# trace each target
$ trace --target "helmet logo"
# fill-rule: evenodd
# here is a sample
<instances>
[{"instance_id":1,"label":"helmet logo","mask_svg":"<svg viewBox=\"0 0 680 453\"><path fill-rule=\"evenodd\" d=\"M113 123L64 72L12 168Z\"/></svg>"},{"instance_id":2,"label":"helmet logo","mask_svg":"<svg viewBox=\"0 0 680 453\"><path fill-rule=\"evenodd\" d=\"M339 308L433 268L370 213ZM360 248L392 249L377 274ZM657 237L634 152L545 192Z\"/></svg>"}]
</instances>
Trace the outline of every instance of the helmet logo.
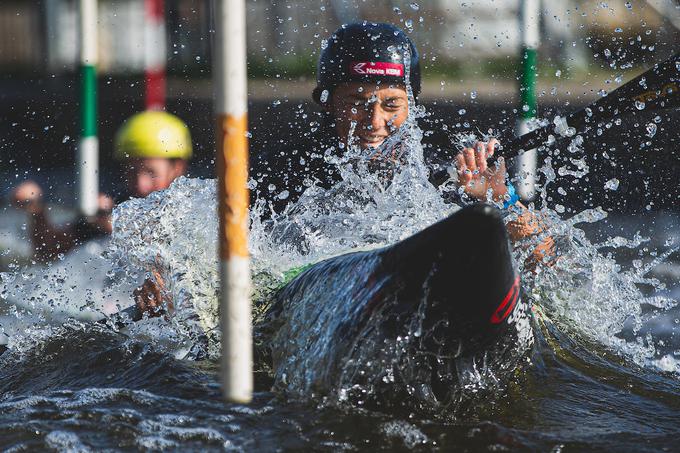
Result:
<instances>
[{"instance_id":1,"label":"helmet logo","mask_svg":"<svg viewBox=\"0 0 680 453\"><path fill-rule=\"evenodd\" d=\"M352 62L350 65L350 73L357 75L365 75L382 76L403 77L404 75L404 65L395 63L383 62Z\"/></svg>"}]
</instances>

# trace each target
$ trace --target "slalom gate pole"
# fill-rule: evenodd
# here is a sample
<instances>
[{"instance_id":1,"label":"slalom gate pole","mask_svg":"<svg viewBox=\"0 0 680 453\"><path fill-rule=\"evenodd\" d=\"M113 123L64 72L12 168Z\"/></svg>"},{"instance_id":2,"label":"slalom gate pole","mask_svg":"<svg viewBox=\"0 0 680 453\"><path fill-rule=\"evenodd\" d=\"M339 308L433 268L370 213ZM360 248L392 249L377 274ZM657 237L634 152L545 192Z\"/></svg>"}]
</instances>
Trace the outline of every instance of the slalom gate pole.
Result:
<instances>
[{"instance_id":1,"label":"slalom gate pole","mask_svg":"<svg viewBox=\"0 0 680 453\"><path fill-rule=\"evenodd\" d=\"M80 117L81 133L77 150L78 197L79 211L86 216L96 215L98 208L99 183L98 179L99 153L99 146L97 134L97 85L96 66L98 62L97 9L97 0L79 0L80 64Z\"/></svg>"},{"instance_id":2,"label":"slalom gate pole","mask_svg":"<svg viewBox=\"0 0 680 453\"><path fill-rule=\"evenodd\" d=\"M145 0L145 28L144 32L145 60L145 105L147 110L163 110L165 106L166 80L166 44L165 27L164 0Z\"/></svg>"},{"instance_id":3,"label":"slalom gate pole","mask_svg":"<svg viewBox=\"0 0 680 453\"><path fill-rule=\"evenodd\" d=\"M515 135L519 137L529 132L528 122L536 117L537 111L536 94L535 90L537 66L537 50L540 39L540 0L521 0L520 24L522 43L520 69L520 117L516 124ZM515 171L519 177L517 187L520 197L524 200L532 200L535 194L537 158L536 149L526 151L517 159Z\"/></svg>"},{"instance_id":4,"label":"slalom gate pole","mask_svg":"<svg viewBox=\"0 0 680 453\"><path fill-rule=\"evenodd\" d=\"M247 92L245 0L215 0L215 20L216 30L213 56L214 62L213 71L215 95L218 194L221 292L220 297L220 312L222 339L221 369L223 396L227 401L244 403L251 401L253 384L252 365L252 337L250 293L251 285L249 256L247 243L249 196L247 188L248 161L247 118Z\"/></svg>"}]
</instances>

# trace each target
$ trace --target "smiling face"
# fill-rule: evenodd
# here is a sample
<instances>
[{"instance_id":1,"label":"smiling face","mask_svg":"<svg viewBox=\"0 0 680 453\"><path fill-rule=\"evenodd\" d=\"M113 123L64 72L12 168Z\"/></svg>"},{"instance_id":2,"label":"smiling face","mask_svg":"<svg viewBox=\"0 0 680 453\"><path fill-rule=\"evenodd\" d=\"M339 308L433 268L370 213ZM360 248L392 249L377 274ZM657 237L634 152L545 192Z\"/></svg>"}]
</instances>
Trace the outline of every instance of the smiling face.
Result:
<instances>
[{"instance_id":1,"label":"smiling face","mask_svg":"<svg viewBox=\"0 0 680 453\"><path fill-rule=\"evenodd\" d=\"M334 89L328 110L335 119L337 132L341 140L346 141L353 122L356 122L354 135L362 149L379 147L386 138L397 130L408 117L408 97L405 87L398 85L378 85L371 83L352 82L341 85Z\"/></svg>"}]
</instances>

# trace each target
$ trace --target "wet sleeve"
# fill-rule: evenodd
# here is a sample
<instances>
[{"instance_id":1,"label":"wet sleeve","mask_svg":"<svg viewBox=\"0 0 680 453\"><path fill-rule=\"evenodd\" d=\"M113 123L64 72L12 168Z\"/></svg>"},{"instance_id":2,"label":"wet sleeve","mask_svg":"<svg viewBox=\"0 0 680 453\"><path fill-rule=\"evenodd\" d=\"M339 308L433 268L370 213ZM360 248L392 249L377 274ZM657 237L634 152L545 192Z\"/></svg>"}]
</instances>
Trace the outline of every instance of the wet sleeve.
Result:
<instances>
[{"instance_id":1,"label":"wet sleeve","mask_svg":"<svg viewBox=\"0 0 680 453\"><path fill-rule=\"evenodd\" d=\"M102 237L108 234L96 225L90 222L84 217L80 217L74 222L73 227L73 236L76 244L81 244L90 240Z\"/></svg>"}]
</instances>

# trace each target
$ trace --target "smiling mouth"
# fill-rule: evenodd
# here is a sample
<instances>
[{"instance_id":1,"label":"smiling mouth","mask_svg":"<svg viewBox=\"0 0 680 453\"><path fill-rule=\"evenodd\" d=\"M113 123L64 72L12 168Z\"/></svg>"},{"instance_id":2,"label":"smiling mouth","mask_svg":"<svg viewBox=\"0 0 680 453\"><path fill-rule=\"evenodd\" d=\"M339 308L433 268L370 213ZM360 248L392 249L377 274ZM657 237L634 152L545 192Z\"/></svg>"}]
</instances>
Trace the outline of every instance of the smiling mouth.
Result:
<instances>
[{"instance_id":1,"label":"smiling mouth","mask_svg":"<svg viewBox=\"0 0 680 453\"><path fill-rule=\"evenodd\" d=\"M377 146L381 144L387 137L383 135L359 135L359 138L362 144L364 144L372 146Z\"/></svg>"}]
</instances>

